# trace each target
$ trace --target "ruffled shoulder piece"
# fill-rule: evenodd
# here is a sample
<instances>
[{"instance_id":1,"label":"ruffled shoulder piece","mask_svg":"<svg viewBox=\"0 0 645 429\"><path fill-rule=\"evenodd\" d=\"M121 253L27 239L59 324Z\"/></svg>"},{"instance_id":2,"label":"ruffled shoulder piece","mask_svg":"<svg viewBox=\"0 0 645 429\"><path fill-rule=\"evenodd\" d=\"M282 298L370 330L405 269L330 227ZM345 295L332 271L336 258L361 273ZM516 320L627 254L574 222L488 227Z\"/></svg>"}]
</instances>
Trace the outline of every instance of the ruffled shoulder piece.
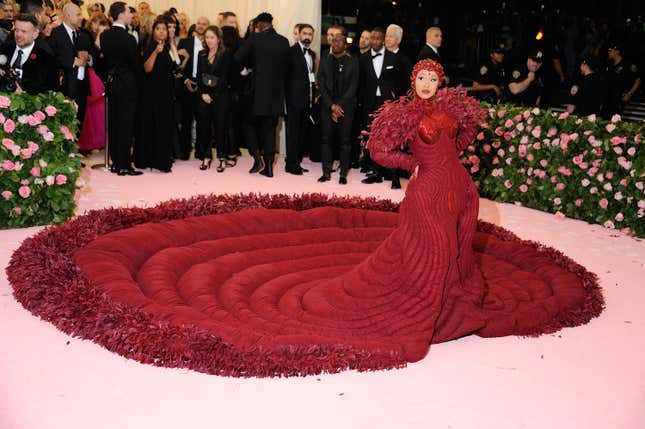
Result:
<instances>
[{"instance_id":1,"label":"ruffled shoulder piece","mask_svg":"<svg viewBox=\"0 0 645 429\"><path fill-rule=\"evenodd\" d=\"M475 128L482 123L485 122L486 110L480 106L480 102L476 99L467 95L466 91L460 86L453 88L444 88L439 90L431 103L432 110L443 111L454 117L460 129L470 129Z\"/></svg>"},{"instance_id":2,"label":"ruffled shoulder piece","mask_svg":"<svg viewBox=\"0 0 645 429\"><path fill-rule=\"evenodd\" d=\"M397 148L403 148L410 142L416 138L418 125L424 113L423 104L415 102L413 98L409 96L403 96L398 99L385 102L382 107L375 111L372 115L374 119L372 123L367 144L367 148L371 151L381 151L385 152L393 150Z\"/></svg>"}]
</instances>

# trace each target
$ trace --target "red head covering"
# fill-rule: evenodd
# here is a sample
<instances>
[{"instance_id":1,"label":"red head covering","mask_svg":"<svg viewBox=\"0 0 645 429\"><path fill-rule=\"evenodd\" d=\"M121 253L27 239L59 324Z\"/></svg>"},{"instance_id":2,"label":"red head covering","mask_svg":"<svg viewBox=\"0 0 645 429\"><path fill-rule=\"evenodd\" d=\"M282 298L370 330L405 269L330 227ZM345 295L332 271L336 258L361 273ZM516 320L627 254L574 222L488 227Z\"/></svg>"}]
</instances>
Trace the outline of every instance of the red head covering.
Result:
<instances>
[{"instance_id":1,"label":"red head covering","mask_svg":"<svg viewBox=\"0 0 645 429\"><path fill-rule=\"evenodd\" d=\"M443 81L444 73L443 67L437 62L429 59L425 59L420 61L414 66L411 77L411 87L414 92L414 87L415 81L419 73L424 70L431 71L435 72L438 76L440 83Z\"/></svg>"}]
</instances>

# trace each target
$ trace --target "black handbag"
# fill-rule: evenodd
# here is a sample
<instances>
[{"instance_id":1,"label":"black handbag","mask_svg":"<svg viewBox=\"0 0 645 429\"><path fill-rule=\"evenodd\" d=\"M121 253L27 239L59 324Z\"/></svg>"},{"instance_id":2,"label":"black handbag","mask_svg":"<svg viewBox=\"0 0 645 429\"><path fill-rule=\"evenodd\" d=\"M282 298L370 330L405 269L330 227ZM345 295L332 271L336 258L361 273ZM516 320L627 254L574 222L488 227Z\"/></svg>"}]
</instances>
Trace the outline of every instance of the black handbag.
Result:
<instances>
[{"instance_id":1,"label":"black handbag","mask_svg":"<svg viewBox=\"0 0 645 429\"><path fill-rule=\"evenodd\" d=\"M202 75L202 82L204 86L211 88L217 86L219 79L219 77L212 74L204 73Z\"/></svg>"}]
</instances>

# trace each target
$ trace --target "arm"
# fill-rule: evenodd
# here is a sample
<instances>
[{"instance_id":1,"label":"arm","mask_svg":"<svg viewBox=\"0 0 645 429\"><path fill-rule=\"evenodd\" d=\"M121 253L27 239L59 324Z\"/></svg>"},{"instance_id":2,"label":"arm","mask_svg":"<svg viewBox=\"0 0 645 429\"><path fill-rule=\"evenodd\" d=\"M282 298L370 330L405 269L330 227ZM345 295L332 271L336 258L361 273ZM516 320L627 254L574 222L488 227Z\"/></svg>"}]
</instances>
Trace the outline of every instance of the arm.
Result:
<instances>
[{"instance_id":1,"label":"arm","mask_svg":"<svg viewBox=\"0 0 645 429\"><path fill-rule=\"evenodd\" d=\"M333 102L331 95L328 90L327 83L328 78L327 73L327 67L326 60L323 61L318 71L317 79L318 81L318 89L320 93L321 99L321 104L325 106L332 106Z\"/></svg>"},{"instance_id":2,"label":"arm","mask_svg":"<svg viewBox=\"0 0 645 429\"><path fill-rule=\"evenodd\" d=\"M521 81L517 82L512 82L508 84L508 88L513 95L516 95L524 91L528 88L535 78L535 74L533 72L529 72L527 78Z\"/></svg>"},{"instance_id":3,"label":"arm","mask_svg":"<svg viewBox=\"0 0 645 429\"><path fill-rule=\"evenodd\" d=\"M397 148L392 148L388 150L370 150L370 156L373 161L386 168L400 168L412 172L418 166L418 161L410 154L404 152Z\"/></svg>"},{"instance_id":4,"label":"arm","mask_svg":"<svg viewBox=\"0 0 645 429\"><path fill-rule=\"evenodd\" d=\"M348 73L348 78L350 81L350 85L346 91L338 102L341 106L346 106L351 103L356 101L359 83L359 69L357 60L352 59L348 64L349 66L347 71Z\"/></svg>"},{"instance_id":5,"label":"arm","mask_svg":"<svg viewBox=\"0 0 645 429\"><path fill-rule=\"evenodd\" d=\"M144 64L144 71L148 74L152 72L157 57L160 52L159 47L156 47L149 55L146 60ZM163 45L160 45L162 50L163 50Z\"/></svg>"}]
</instances>

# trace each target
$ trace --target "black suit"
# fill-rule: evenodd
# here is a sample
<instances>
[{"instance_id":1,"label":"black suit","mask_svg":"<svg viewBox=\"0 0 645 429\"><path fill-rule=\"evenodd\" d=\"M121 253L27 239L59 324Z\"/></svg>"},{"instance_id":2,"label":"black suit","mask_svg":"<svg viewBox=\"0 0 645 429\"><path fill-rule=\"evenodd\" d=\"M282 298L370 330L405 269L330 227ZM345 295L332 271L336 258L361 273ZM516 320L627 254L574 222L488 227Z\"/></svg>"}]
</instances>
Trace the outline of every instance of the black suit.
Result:
<instances>
[{"instance_id":1,"label":"black suit","mask_svg":"<svg viewBox=\"0 0 645 429\"><path fill-rule=\"evenodd\" d=\"M303 142L313 102L314 94L313 95L314 86L309 77L309 72L313 73L316 59L314 51L308 50L308 55L311 61L311 72L305 57L305 52L298 42L290 48L286 84L286 105L287 109L286 128L286 166L288 170L299 170L303 155Z\"/></svg>"},{"instance_id":2,"label":"black suit","mask_svg":"<svg viewBox=\"0 0 645 429\"><path fill-rule=\"evenodd\" d=\"M396 99L405 94L409 87L409 76L407 67L402 60L402 56L384 49L382 51L384 57L380 76L377 76L373 63L372 50L368 51L359 58L360 75L360 83L359 98L361 105L361 109L363 129L367 128L371 122L369 115L379 108L385 101ZM381 174L385 173L383 169L373 163L369 155L369 151L365 148L364 153L364 161L366 165Z\"/></svg>"},{"instance_id":3,"label":"black suit","mask_svg":"<svg viewBox=\"0 0 645 429\"><path fill-rule=\"evenodd\" d=\"M49 53L37 39L30 54L26 60L23 59L21 77L19 84L25 92L33 95L35 94L58 90L58 86L57 82L58 72L55 59ZM11 38L4 44L0 53L6 56L10 63L16 48L15 40Z\"/></svg>"},{"instance_id":4,"label":"black suit","mask_svg":"<svg viewBox=\"0 0 645 429\"><path fill-rule=\"evenodd\" d=\"M235 54L235 60L240 64L252 70L251 80L253 89L250 124L245 133L248 150L256 157L258 150L258 140L262 144L267 172L272 174L272 167L275 155L275 133L278 117L284 114L285 94L285 80L289 57L289 43L287 39L276 32L272 27L261 32L251 35Z\"/></svg>"},{"instance_id":5,"label":"black suit","mask_svg":"<svg viewBox=\"0 0 645 429\"><path fill-rule=\"evenodd\" d=\"M196 72L194 65L194 59L200 53L195 51L195 37L188 37L179 41L177 48L179 50L184 49L189 53L190 57L183 71L183 81L177 92L177 96L181 109L181 120L180 118L181 129L179 139L180 152L178 156L182 159L188 159L190 155L192 144L192 124L195 117L197 98L196 94L189 91L185 84L186 79L196 83L197 81L193 76Z\"/></svg>"},{"instance_id":6,"label":"black suit","mask_svg":"<svg viewBox=\"0 0 645 429\"><path fill-rule=\"evenodd\" d=\"M340 150L340 176L345 177L349 170L351 159L351 134L356 106L359 81L359 64L357 59L348 55L343 56L337 59L331 55L326 55L321 61L318 73L318 85L320 93L321 117L321 135L323 174L328 177L332 169L333 155L333 141L334 131L337 131ZM336 122L333 121L331 108L334 104L339 105L344 110L344 116Z\"/></svg>"},{"instance_id":7,"label":"black suit","mask_svg":"<svg viewBox=\"0 0 645 429\"><path fill-rule=\"evenodd\" d=\"M135 39L124 29L118 26L113 26L101 34L100 42L108 75L108 81L106 87L108 98L109 147L113 164L116 170L131 169L131 151L134 134L134 121L138 97L138 83L142 70L138 47Z\"/></svg>"},{"instance_id":8,"label":"black suit","mask_svg":"<svg viewBox=\"0 0 645 429\"><path fill-rule=\"evenodd\" d=\"M418 55L417 60L418 61L425 59L430 59L434 61L439 62L441 65L442 61L441 56L437 53L426 43L421 49Z\"/></svg>"},{"instance_id":9,"label":"black suit","mask_svg":"<svg viewBox=\"0 0 645 429\"><path fill-rule=\"evenodd\" d=\"M82 124L86 106L86 99L89 94L89 67L86 67L83 79L78 80L78 68L73 65L79 51L86 51L89 53L92 49L92 44L89 35L85 32L80 30L76 30L78 35L75 44L71 39L64 25L62 24L53 30L48 42L52 49L56 58L58 66L63 71L62 91L65 95L73 99L78 105L77 117Z\"/></svg>"}]
</instances>

